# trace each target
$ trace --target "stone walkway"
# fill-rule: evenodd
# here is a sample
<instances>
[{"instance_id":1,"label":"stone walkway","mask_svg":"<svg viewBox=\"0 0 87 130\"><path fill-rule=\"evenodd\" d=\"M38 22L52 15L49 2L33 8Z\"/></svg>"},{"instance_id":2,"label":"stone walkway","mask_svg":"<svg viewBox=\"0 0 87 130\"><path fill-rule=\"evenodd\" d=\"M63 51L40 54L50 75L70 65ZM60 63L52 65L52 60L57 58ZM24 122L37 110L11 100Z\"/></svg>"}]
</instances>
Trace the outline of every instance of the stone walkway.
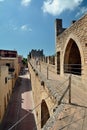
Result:
<instances>
[{"instance_id":1,"label":"stone walkway","mask_svg":"<svg viewBox=\"0 0 87 130\"><path fill-rule=\"evenodd\" d=\"M69 93L67 92L64 98L59 106L58 105L53 115L47 122L43 129L44 130L87 130L87 91L84 89L82 88L84 87L82 83L80 85L80 81L79 77L72 76L71 78L73 79L74 77L75 81L75 83L72 79L71 86L71 104L68 103L69 99ZM41 66L41 71L40 70L40 66L37 66L36 69L39 72L37 73L41 72L43 75L42 77L46 77L43 79L47 79L48 85L48 90L49 88L52 95L55 91L58 92L57 97L59 93L60 96L64 90L66 86L64 83L68 79L67 83L69 84L69 76L67 76L63 78L58 75L55 73L51 71L49 71L48 76L48 80L47 77L47 67L45 67ZM35 69L35 64L34 67ZM78 84L76 83L79 82ZM60 90L62 89L63 91Z\"/></svg>"}]
</instances>

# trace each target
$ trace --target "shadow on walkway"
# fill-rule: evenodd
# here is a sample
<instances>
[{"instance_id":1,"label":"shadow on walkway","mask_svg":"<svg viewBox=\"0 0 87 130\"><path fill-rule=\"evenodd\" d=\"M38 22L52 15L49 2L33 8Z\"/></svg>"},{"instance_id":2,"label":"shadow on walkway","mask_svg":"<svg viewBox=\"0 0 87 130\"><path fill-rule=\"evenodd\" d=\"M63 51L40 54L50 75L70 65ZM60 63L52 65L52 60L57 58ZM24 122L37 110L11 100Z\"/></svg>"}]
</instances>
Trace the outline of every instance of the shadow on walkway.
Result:
<instances>
[{"instance_id":1,"label":"shadow on walkway","mask_svg":"<svg viewBox=\"0 0 87 130\"><path fill-rule=\"evenodd\" d=\"M27 110L22 108L22 103L24 102L21 95L27 92L28 92L32 91L30 79L23 77L22 77L23 75L19 77L16 82L15 86L13 90L13 94L12 92L11 98L8 105L7 109L1 124L0 126L0 130L7 130L11 127L19 120L24 116L27 114L29 115L16 126L11 130L34 130L32 129L37 127L36 126L34 115L31 111L30 114L28 110L30 109L30 108ZM28 99L29 101L30 103L30 99L27 98L27 99L26 99L28 103Z\"/></svg>"}]
</instances>

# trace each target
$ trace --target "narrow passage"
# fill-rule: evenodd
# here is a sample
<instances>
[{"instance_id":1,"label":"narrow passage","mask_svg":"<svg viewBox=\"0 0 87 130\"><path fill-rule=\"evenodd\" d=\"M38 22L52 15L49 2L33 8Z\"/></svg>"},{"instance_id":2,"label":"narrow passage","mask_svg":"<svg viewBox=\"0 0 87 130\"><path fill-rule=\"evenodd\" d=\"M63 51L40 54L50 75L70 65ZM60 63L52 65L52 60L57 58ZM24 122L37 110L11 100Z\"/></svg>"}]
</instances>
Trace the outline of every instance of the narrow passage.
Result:
<instances>
[{"instance_id":1,"label":"narrow passage","mask_svg":"<svg viewBox=\"0 0 87 130\"><path fill-rule=\"evenodd\" d=\"M25 69L21 75L19 77L17 81L11 97L11 99L8 105L8 107L6 111L6 113L4 117L3 121L1 125L1 130L9 130L13 125L14 127L11 129L14 130L34 130L32 129L37 127L36 126L34 115L33 112L30 111L34 108L33 101L32 90L30 80L28 69ZM29 116L27 116L19 123L15 126L14 125L17 121L18 121L23 117L27 114Z\"/></svg>"}]
</instances>

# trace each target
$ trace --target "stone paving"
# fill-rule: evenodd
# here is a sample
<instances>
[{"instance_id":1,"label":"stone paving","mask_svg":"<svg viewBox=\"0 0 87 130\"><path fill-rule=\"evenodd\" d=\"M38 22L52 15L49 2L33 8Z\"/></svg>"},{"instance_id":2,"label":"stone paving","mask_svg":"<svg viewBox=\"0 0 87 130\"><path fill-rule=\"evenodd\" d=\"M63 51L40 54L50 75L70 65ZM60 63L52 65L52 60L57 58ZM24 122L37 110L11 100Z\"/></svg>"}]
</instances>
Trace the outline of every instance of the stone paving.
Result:
<instances>
[{"instance_id":1,"label":"stone paving","mask_svg":"<svg viewBox=\"0 0 87 130\"><path fill-rule=\"evenodd\" d=\"M69 96L67 92L66 94L60 105L56 107L56 109L52 117L51 116L49 120L48 120L46 124L43 128L43 130L87 130L87 91L81 88L85 86L80 86L84 84L80 83L82 84L79 83L77 87L77 83L76 84L72 80L71 87L71 104L68 103L68 98ZM34 67L40 76L40 74L41 72L43 76L40 78L44 78L43 79L47 84L48 82L48 89L50 89L52 95L53 94L55 90L56 91L58 92L59 90L59 94L62 95L62 91L61 93L60 90L64 90L66 88L66 84L68 85L69 83L69 76L66 76L63 78L56 74L51 71L49 71L49 75L47 80L47 71L46 67L45 67L40 68L40 66L36 66L36 68L34 64ZM78 80L76 80L76 82L80 81ZM65 82L65 84L63 84L64 82ZM67 84L66 82L67 81ZM63 87L60 87L61 86ZM57 95L58 97L58 94Z\"/></svg>"}]
</instances>

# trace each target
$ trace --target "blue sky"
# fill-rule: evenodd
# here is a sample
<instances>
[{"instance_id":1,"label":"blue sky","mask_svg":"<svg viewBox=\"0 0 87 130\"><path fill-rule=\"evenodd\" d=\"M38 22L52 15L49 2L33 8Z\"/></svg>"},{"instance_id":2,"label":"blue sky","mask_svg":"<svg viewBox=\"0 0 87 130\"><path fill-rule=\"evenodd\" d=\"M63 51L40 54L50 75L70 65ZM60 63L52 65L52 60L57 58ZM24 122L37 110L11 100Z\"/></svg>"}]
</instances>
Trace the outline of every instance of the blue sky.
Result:
<instances>
[{"instance_id":1,"label":"blue sky","mask_svg":"<svg viewBox=\"0 0 87 130\"><path fill-rule=\"evenodd\" d=\"M63 27L67 27L70 26L72 20L76 20L78 19L87 12L87 0L0 0L0 49L2 49L17 50L19 55L23 55L25 58L31 49L43 49L45 55L51 55L55 53L55 30L54 26L55 20L56 18L60 18L63 19Z\"/></svg>"}]
</instances>

